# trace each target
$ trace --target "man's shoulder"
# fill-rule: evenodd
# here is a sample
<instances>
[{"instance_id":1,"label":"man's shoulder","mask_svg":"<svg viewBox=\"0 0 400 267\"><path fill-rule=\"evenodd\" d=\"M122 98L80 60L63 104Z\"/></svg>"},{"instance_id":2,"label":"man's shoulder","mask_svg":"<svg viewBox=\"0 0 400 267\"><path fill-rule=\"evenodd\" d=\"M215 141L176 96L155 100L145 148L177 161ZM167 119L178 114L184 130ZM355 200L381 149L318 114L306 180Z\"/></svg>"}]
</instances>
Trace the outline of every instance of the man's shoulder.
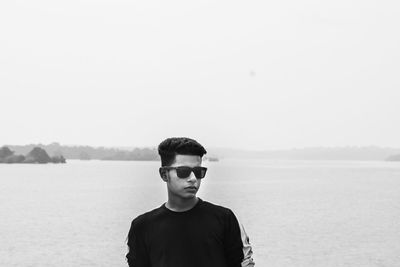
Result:
<instances>
[{"instance_id":1,"label":"man's shoulder","mask_svg":"<svg viewBox=\"0 0 400 267\"><path fill-rule=\"evenodd\" d=\"M209 211L225 215L229 215L234 213L232 211L231 209L224 206L215 204L207 201L202 201L202 204L203 208L209 210Z\"/></svg>"},{"instance_id":2,"label":"man's shoulder","mask_svg":"<svg viewBox=\"0 0 400 267\"><path fill-rule=\"evenodd\" d=\"M137 226L139 227L143 225L145 225L149 222L154 220L157 216L158 217L163 211L162 205L161 207L159 207L144 213L138 216L134 219L133 218L132 224L133 226Z\"/></svg>"}]
</instances>

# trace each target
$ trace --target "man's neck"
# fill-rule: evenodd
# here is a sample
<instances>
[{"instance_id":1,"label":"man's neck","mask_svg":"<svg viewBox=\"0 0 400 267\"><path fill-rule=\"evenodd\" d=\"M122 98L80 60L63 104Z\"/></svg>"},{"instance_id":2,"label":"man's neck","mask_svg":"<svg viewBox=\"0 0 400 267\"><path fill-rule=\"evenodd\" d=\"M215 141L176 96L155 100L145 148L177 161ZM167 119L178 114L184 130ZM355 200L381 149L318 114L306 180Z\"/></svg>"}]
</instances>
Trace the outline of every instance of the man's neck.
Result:
<instances>
[{"instance_id":1,"label":"man's neck","mask_svg":"<svg viewBox=\"0 0 400 267\"><path fill-rule=\"evenodd\" d=\"M199 200L197 197L192 198L188 199L177 199L169 197L168 200L165 205L167 209L177 212L182 212L187 211L191 209L196 205Z\"/></svg>"}]
</instances>

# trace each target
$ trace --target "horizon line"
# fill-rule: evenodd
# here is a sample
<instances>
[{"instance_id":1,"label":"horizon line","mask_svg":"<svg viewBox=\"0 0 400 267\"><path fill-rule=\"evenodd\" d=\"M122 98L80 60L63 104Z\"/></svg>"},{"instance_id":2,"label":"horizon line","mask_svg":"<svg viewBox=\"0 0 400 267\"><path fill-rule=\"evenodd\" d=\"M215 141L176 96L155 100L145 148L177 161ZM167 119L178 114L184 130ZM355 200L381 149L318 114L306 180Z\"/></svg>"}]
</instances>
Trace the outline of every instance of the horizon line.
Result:
<instances>
[{"instance_id":1,"label":"horizon line","mask_svg":"<svg viewBox=\"0 0 400 267\"><path fill-rule=\"evenodd\" d=\"M317 149L336 149L355 148L360 149L367 148L390 149L400 149L400 147L393 146L373 145L342 145L338 146L328 145L323 145L303 146L287 148L267 148L263 149L245 148L239 147L217 146L208 146L208 149L225 149L230 150L255 152L274 151L290 151L294 150ZM120 149L133 149L138 148L145 149L143 148L153 149L157 149L157 146L137 146L121 145L117 146L93 145L71 144L62 144L58 142L51 142L47 144L42 143L38 143L20 144L5 144L0 146L0 147L9 146L32 146L30 145L45 146L56 145L70 147L88 147L97 148Z\"/></svg>"}]
</instances>

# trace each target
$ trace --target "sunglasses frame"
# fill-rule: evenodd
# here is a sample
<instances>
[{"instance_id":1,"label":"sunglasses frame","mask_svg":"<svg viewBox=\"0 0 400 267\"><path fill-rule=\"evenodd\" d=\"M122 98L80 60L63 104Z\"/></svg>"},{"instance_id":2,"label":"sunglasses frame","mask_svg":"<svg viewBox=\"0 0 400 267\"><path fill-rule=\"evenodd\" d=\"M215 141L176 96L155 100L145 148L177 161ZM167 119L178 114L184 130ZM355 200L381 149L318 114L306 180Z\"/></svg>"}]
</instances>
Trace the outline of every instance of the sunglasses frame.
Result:
<instances>
[{"instance_id":1,"label":"sunglasses frame","mask_svg":"<svg viewBox=\"0 0 400 267\"><path fill-rule=\"evenodd\" d=\"M206 167L198 166L192 168L192 167L185 166L171 167L169 166L159 167L160 174L161 174L163 170L176 170L176 175L177 173L178 178L185 179L189 177L192 172L193 172L197 180L198 179L202 179L205 177L207 170L207 168ZM180 169L182 170L183 169L187 170L190 169L190 170L189 174L185 177L182 177L178 174ZM195 169L200 169L199 172L200 175L203 170L204 170L204 176L200 178L196 175Z\"/></svg>"}]
</instances>

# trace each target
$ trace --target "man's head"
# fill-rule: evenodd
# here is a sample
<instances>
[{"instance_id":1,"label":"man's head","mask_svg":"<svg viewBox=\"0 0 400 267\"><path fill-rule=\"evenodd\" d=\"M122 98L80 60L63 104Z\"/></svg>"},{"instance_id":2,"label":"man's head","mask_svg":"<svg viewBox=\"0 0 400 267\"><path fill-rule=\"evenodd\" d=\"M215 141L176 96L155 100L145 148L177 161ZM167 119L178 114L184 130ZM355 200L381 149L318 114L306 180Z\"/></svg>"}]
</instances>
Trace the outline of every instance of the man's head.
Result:
<instances>
[{"instance_id":1,"label":"man's head","mask_svg":"<svg viewBox=\"0 0 400 267\"><path fill-rule=\"evenodd\" d=\"M192 139L185 137L171 137L173 138L168 138L159 144L158 148L158 152L161 158L161 166L165 167L166 166L171 166L176 159L176 155L186 155L199 156L201 159L207 152L203 146L196 141Z\"/></svg>"},{"instance_id":2,"label":"man's head","mask_svg":"<svg viewBox=\"0 0 400 267\"><path fill-rule=\"evenodd\" d=\"M160 173L161 177L167 184L169 198L189 199L195 197L201 183L201 178L203 178L207 168L201 167L202 157L206 152L203 146L193 139L183 137L175 138L169 138L160 143L158 149L161 159L161 164Z\"/></svg>"}]
</instances>

